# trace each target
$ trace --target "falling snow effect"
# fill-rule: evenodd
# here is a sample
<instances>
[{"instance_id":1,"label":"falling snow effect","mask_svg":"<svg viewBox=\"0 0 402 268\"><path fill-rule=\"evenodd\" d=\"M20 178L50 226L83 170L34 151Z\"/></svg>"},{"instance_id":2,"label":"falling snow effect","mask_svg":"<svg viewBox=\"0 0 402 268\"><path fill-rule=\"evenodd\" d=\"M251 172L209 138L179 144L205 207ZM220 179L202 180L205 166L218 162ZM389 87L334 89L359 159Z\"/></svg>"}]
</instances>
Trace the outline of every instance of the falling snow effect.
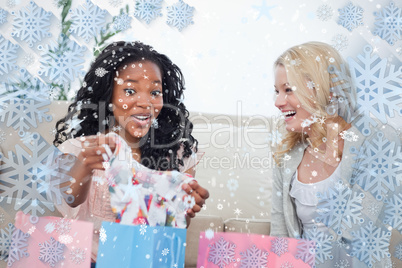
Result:
<instances>
[{"instance_id":1,"label":"falling snow effect","mask_svg":"<svg viewBox=\"0 0 402 268\"><path fill-rule=\"evenodd\" d=\"M347 48L348 44L348 39L345 35L341 34L338 34L334 36L331 41L332 41L332 45L336 50L341 51Z\"/></svg>"},{"instance_id":2,"label":"falling snow effect","mask_svg":"<svg viewBox=\"0 0 402 268\"><path fill-rule=\"evenodd\" d=\"M394 45L397 41L401 39L402 33L402 9L398 7L392 1L388 6L384 7L380 12L373 12L376 17L376 21L374 22L375 28L373 34L378 36L389 43L390 45Z\"/></svg>"},{"instance_id":3,"label":"falling snow effect","mask_svg":"<svg viewBox=\"0 0 402 268\"><path fill-rule=\"evenodd\" d=\"M333 240L333 236L329 236L324 233L325 232L318 231L316 226L314 226L314 228L306 231L304 234L304 238L313 241L315 244L315 262L316 264L320 264L324 263L324 261L333 259L331 252L332 247L331 242Z\"/></svg>"},{"instance_id":4,"label":"falling snow effect","mask_svg":"<svg viewBox=\"0 0 402 268\"><path fill-rule=\"evenodd\" d=\"M40 254L39 259L43 262L47 263L52 267L54 267L57 262L64 259L64 256L63 256L65 245L62 244L57 241L52 237L51 236L50 240L46 241L43 243L39 243L40 249Z\"/></svg>"},{"instance_id":5,"label":"falling snow effect","mask_svg":"<svg viewBox=\"0 0 402 268\"><path fill-rule=\"evenodd\" d=\"M22 9L16 12L11 12L15 17L13 21L13 31L11 35L15 37L19 37L23 41L28 43L29 47L33 47L34 43L42 40L42 38L51 36L50 31L50 18L53 14L50 12L46 12L43 8L39 7L32 1L31 1L26 8L22 8Z\"/></svg>"},{"instance_id":6,"label":"falling snow effect","mask_svg":"<svg viewBox=\"0 0 402 268\"><path fill-rule=\"evenodd\" d=\"M53 41L42 49L40 61L41 65L38 74L43 77L49 82L51 82L63 85L65 84L69 84L77 79L81 78L85 73L83 70L84 59L83 58L86 50L86 46L80 46L75 42L64 38L65 46L61 49L57 43ZM60 39L64 39L61 36Z\"/></svg>"},{"instance_id":7,"label":"falling snow effect","mask_svg":"<svg viewBox=\"0 0 402 268\"><path fill-rule=\"evenodd\" d=\"M84 262L86 257L86 253L85 250L79 248L75 248L70 251L70 259L74 264L78 265Z\"/></svg>"},{"instance_id":8,"label":"falling snow effect","mask_svg":"<svg viewBox=\"0 0 402 268\"><path fill-rule=\"evenodd\" d=\"M365 116L355 121L356 125L363 134L367 136L371 134L370 126L377 126L377 122L372 118L373 116L379 120L384 124L388 122L387 117L394 117L396 112L402 115L402 110L400 107L402 100L400 89L400 84L402 84L402 68L398 68L394 65L388 64L387 59L381 59L378 55L372 54L373 48L368 45L363 48L364 53L357 56L358 61L348 57L349 66L355 87L356 85L357 103L357 112Z\"/></svg>"},{"instance_id":9,"label":"falling snow effect","mask_svg":"<svg viewBox=\"0 0 402 268\"><path fill-rule=\"evenodd\" d=\"M193 21L193 17L194 7L192 7L185 3L181 0L172 6L167 7L168 12L167 16L168 14L167 24L177 28L180 32L181 31L186 27L189 25L194 23Z\"/></svg>"},{"instance_id":10,"label":"falling snow effect","mask_svg":"<svg viewBox=\"0 0 402 268\"><path fill-rule=\"evenodd\" d=\"M280 144L283 139L282 138L282 133L281 133L277 130L275 130L269 133L268 134L268 141L272 142L271 143L271 146L275 146Z\"/></svg>"},{"instance_id":11,"label":"falling snow effect","mask_svg":"<svg viewBox=\"0 0 402 268\"><path fill-rule=\"evenodd\" d=\"M94 37L104 30L106 25L106 17L107 11L101 9L97 6L93 4L90 0L86 0L84 4L76 9L75 11L70 10L71 15L71 19L73 22L69 31L84 39L86 43L88 42Z\"/></svg>"},{"instance_id":12,"label":"falling snow effect","mask_svg":"<svg viewBox=\"0 0 402 268\"><path fill-rule=\"evenodd\" d=\"M138 19L144 21L148 24L153 20L160 16L162 16L161 9L162 11L162 4L163 0L137 0L135 4L135 9L134 16Z\"/></svg>"},{"instance_id":13,"label":"falling snow effect","mask_svg":"<svg viewBox=\"0 0 402 268\"><path fill-rule=\"evenodd\" d=\"M56 232L60 234L61 235L69 233L71 229L71 221L67 219L63 218L61 219L59 219L56 223Z\"/></svg>"},{"instance_id":14,"label":"falling snow effect","mask_svg":"<svg viewBox=\"0 0 402 268\"><path fill-rule=\"evenodd\" d=\"M267 258L269 254L267 251L259 249L254 245L250 248L249 248L244 252L240 252L241 258L241 263L240 267L243 268L265 267L268 263Z\"/></svg>"},{"instance_id":15,"label":"falling snow effect","mask_svg":"<svg viewBox=\"0 0 402 268\"><path fill-rule=\"evenodd\" d=\"M222 237L219 240L212 244L207 246L209 247L208 262L212 262L220 268L222 268L232 262L236 262L235 257L235 251L236 245L232 243L227 241Z\"/></svg>"},{"instance_id":16,"label":"falling snow effect","mask_svg":"<svg viewBox=\"0 0 402 268\"><path fill-rule=\"evenodd\" d=\"M350 31L351 31L364 23L362 22L363 18L363 10L360 6L355 6L350 2L348 5L343 8L338 10L340 15L338 21L338 23Z\"/></svg>"},{"instance_id":17,"label":"falling snow effect","mask_svg":"<svg viewBox=\"0 0 402 268\"><path fill-rule=\"evenodd\" d=\"M19 45L15 45L9 41L4 38L4 37L0 35L0 75L4 75L9 73L10 71L14 70L16 62L17 56L17 51L19 47Z\"/></svg>"},{"instance_id":18,"label":"falling snow effect","mask_svg":"<svg viewBox=\"0 0 402 268\"><path fill-rule=\"evenodd\" d=\"M113 18L112 29L113 27L114 31L124 31L130 28L131 26L131 22L132 18L127 14L123 13Z\"/></svg>"},{"instance_id":19,"label":"falling snow effect","mask_svg":"<svg viewBox=\"0 0 402 268\"><path fill-rule=\"evenodd\" d=\"M352 247L352 251L351 255L357 258L364 263L370 267L376 262L381 262L383 258L391 256L388 249L391 233L385 230L376 227L373 222L369 222L368 224L360 228L360 230L356 232L352 232L353 237Z\"/></svg>"},{"instance_id":20,"label":"falling snow effect","mask_svg":"<svg viewBox=\"0 0 402 268\"><path fill-rule=\"evenodd\" d=\"M7 11L1 8L0 9L0 24L5 24L3 23L7 22Z\"/></svg>"},{"instance_id":21,"label":"falling snow effect","mask_svg":"<svg viewBox=\"0 0 402 268\"><path fill-rule=\"evenodd\" d=\"M332 9L329 5L325 4L324 4L317 9L316 14L319 19L323 21L327 21L331 18L333 14L333 10Z\"/></svg>"},{"instance_id":22,"label":"falling snow effect","mask_svg":"<svg viewBox=\"0 0 402 268\"><path fill-rule=\"evenodd\" d=\"M6 155L0 154L0 158L3 162L0 166L0 173L2 173L2 179L0 179L0 189L1 193L0 202L13 203L16 211L21 210L26 214L30 213L31 215L36 216L45 212L45 208L54 211L54 203L61 204L63 197L68 202L72 202L74 198L70 195L63 193L68 190L68 186L61 186L70 180L69 176L65 175L73 161L71 157L60 158L61 152L54 147L50 145L37 133L25 135L24 140L25 147L31 152L25 151L19 144L15 145L15 151L8 151Z\"/></svg>"},{"instance_id":23,"label":"falling snow effect","mask_svg":"<svg viewBox=\"0 0 402 268\"><path fill-rule=\"evenodd\" d=\"M353 191L348 187L339 181L335 187L330 187L327 192L317 194L319 201L317 209L318 216L316 220L323 223L330 228L332 228L337 234L341 235L343 230L347 227L351 228L352 224L363 223L362 212L362 199L365 195L362 193L358 194L357 192Z\"/></svg>"},{"instance_id":24,"label":"falling snow effect","mask_svg":"<svg viewBox=\"0 0 402 268\"><path fill-rule=\"evenodd\" d=\"M402 195L401 193L397 194L394 194L392 198L389 200L385 200L386 206L384 224L388 224L401 233L402 233L402 216L401 218L402 212Z\"/></svg>"},{"instance_id":25,"label":"falling snow effect","mask_svg":"<svg viewBox=\"0 0 402 268\"><path fill-rule=\"evenodd\" d=\"M107 238L106 230L103 228L103 225L99 231L99 239L102 243L103 244L106 242Z\"/></svg>"},{"instance_id":26,"label":"falling snow effect","mask_svg":"<svg viewBox=\"0 0 402 268\"><path fill-rule=\"evenodd\" d=\"M55 224L54 222L49 222L45 227L45 232L47 233L51 233L56 229Z\"/></svg>"},{"instance_id":27,"label":"falling snow effect","mask_svg":"<svg viewBox=\"0 0 402 268\"><path fill-rule=\"evenodd\" d=\"M9 257L9 252L12 240L13 230L14 232L15 228L13 224L9 223L8 226L3 229L0 229L0 260L7 261L8 255Z\"/></svg>"},{"instance_id":28,"label":"falling snow effect","mask_svg":"<svg viewBox=\"0 0 402 268\"><path fill-rule=\"evenodd\" d=\"M315 259L315 245L314 241L306 240L299 240L298 243L297 248L297 252L295 256L296 259L301 259L303 262L308 264L313 267Z\"/></svg>"},{"instance_id":29,"label":"falling snow effect","mask_svg":"<svg viewBox=\"0 0 402 268\"><path fill-rule=\"evenodd\" d=\"M288 239L283 237L276 237L272 242L272 246L271 251L277 255L280 256L288 252Z\"/></svg>"},{"instance_id":30,"label":"falling snow effect","mask_svg":"<svg viewBox=\"0 0 402 268\"><path fill-rule=\"evenodd\" d=\"M23 257L27 257L30 255L27 251L29 234L26 234L22 232L22 231L18 229L14 229L12 236L12 240L9 252L8 261L7 263L9 267L10 266L15 262L19 260Z\"/></svg>"},{"instance_id":31,"label":"falling snow effect","mask_svg":"<svg viewBox=\"0 0 402 268\"><path fill-rule=\"evenodd\" d=\"M349 183L355 184L356 183L362 187L364 191L368 191L378 200L382 200L388 191L394 192L397 187L401 185L401 169L397 166L402 164L401 151L401 147L385 138L383 132L378 132L371 141L366 140L362 146L358 149L354 147L351 148L351 153L357 155L353 158L356 160L352 167L355 169L355 174Z\"/></svg>"}]
</instances>

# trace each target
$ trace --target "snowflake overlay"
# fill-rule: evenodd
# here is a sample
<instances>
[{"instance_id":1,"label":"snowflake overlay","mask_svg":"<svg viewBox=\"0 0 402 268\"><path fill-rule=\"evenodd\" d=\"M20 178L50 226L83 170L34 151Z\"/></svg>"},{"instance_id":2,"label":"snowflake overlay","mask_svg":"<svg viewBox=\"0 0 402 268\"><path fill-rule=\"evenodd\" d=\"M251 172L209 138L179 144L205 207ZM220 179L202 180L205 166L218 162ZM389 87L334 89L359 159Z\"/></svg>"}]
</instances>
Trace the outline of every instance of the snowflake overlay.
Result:
<instances>
[{"instance_id":1,"label":"snowflake overlay","mask_svg":"<svg viewBox=\"0 0 402 268\"><path fill-rule=\"evenodd\" d=\"M384 8L383 8L381 12L373 12L376 17L376 21L374 23L376 27L373 34L378 36L389 43L390 45L394 45L397 40L401 39L402 33L402 9L398 7L392 2Z\"/></svg>"},{"instance_id":2,"label":"snowflake overlay","mask_svg":"<svg viewBox=\"0 0 402 268\"><path fill-rule=\"evenodd\" d=\"M294 265L291 263L287 261L283 263L282 263L280 267L281 268L294 268Z\"/></svg>"},{"instance_id":3,"label":"snowflake overlay","mask_svg":"<svg viewBox=\"0 0 402 268\"><path fill-rule=\"evenodd\" d=\"M14 208L16 211L21 209L25 214L29 213L33 216L37 216L45 212L44 207L54 212L54 203L61 204L62 198L65 198L67 202L73 202L74 196L63 193L68 190L68 186L60 186L70 180L69 176L65 175L68 171L73 161L72 157L63 158L57 157L62 153L53 146L50 146L38 133L34 133L27 136L24 140L25 145L31 152L31 154L27 152L19 145L15 145L15 152L9 151L7 157L0 153L0 158L3 162L0 166L0 172L3 176L0 180L0 192L2 192L0 199L0 203L5 201L9 204L14 203Z\"/></svg>"},{"instance_id":4,"label":"snowflake overlay","mask_svg":"<svg viewBox=\"0 0 402 268\"><path fill-rule=\"evenodd\" d=\"M27 257L30 255L27 251L28 244L27 240L30 236L30 234L26 234L21 231L22 230L16 229L13 232L12 236L12 240L9 252L8 261L8 266L10 266L16 261L23 257Z\"/></svg>"},{"instance_id":5,"label":"snowflake overlay","mask_svg":"<svg viewBox=\"0 0 402 268\"><path fill-rule=\"evenodd\" d=\"M5 24L3 23L7 22L7 11L1 8L0 9L0 24Z\"/></svg>"},{"instance_id":6,"label":"snowflake overlay","mask_svg":"<svg viewBox=\"0 0 402 268\"><path fill-rule=\"evenodd\" d=\"M106 231L103 227L103 225L99 231L99 239L102 243L103 244L106 242L107 238Z\"/></svg>"},{"instance_id":7,"label":"snowflake overlay","mask_svg":"<svg viewBox=\"0 0 402 268\"><path fill-rule=\"evenodd\" d=\"M19 47L19 45L15 45L9 41L4 38L4 37L0 35L0 75L4 75L9 73L9 72L15 68L16 61L17 57L17 50Z\"/></svg>"},{"instance_id":8,"label":"snowflake overlay","mask_svg":"<svg viewBox=\"0 0 402 268\"><path fill-rule=\"evenodd\" d=\"M350 267L349 262L346 260L339 260L339 261L335 263L335 267L338 268L345 268Z\"/></svg>"},{"instance_id":9,"label":"snowflake overlay","mask_svg":"<svg viewBox=\"0 0 402 268\"><path fill-rule=\"evenodd\" d=\"M83 38L84 38L85 42L89 42L91 38L92 38L104 30L104 28L106 25L106 21L105 16L106 18L107 11L101 9L97 6L93 4L90 0L86 0L83 6L78 7L75 11L70 10L71 18L73 22L68 32L73 33Z\"/></svg>"},{"instance_id":10,"label":"snowflake overlay","mask_svg":"<svg viewBox=\"0 0 402 268\"><path fill-rule=\"evenodd\" d=\"M251 268L260 267L264 267L268 264L267 258L269 254L267 251L259 249L254 245L252 247L248 249L244 252L240 252L241 258L241 268Z\"/></svg>"},{"instance_id":11,"label":"snowflake overlay","mask_svg":"<svg viewBox=\"0 0 402 268\"><path fill-rule=\"evenodd\" d=\"M272 242L272 246L271 251L275 253L276 255L280 256L288 252L288 242L287 238L281 237L276 237Z\"/></svg>"},{"instance_id":12,"label":"snowflake overlay","mask_svg":"<svg viewBox=\"0 0 402 268\"><path fill-rule=\"evenodd\" d=\"M130 28L131 26L131 20L132 18L127 14L124 13L114 17L113 20L112 26L115 31L124 31Z\"/></svg>"},{"instance_id":13,"label":"snowflake overlay","mask_svg":"<svg viewBox=\"0 0 402 268\"><path fill-rule=\"evenodd\" d=\"M55 223L53 222L49 222L45 227L45 232L49 234L50 233L52 233L55 229Z\"/></svg>"},{"instance_id":14,"label":"snowflake overlay","mask_svg":"<svg viewBox=\"0 0 402 268\"><path fill-rule=\"evenodd\" d=\"M400 260L402 260L402 242L400 243L399 244L395 246L395 252L394 256Z\"/></svg>"},{"instance_id":15,"label":"snowflake overlay","mask_svg":"<svg viewBox=\"0 0 402 268\"><path fill-rule=\"evenodd\" d=\"M64 259L63 252L65 247L66 246L57 241L52 237L51 237L49 241L45 241L43 244L39 242L40 250L40 254L39 259L44 262L49 264L52 267L54 267L56 263L63 259Z\"/></svg>"},{"instance_id":16,"label":"snowflake overlay","mask_svg":"<svg viewBox=\"0 0 402 268\"><path fill-rule=\"evenodd\" d=\"M314 241L306 240L299 240L298 243L297 248L298 250L295 256L296 259L300 259L305 263L309 264L312 268L313 267L315 259L315 245Z\"/></svg>"},{"instance_id":17,"label":"snowflake overlay","mask_svg":"<svg viewBox=\"0 0 402 268\"><path fill-rule=\"evenodd\" d=\"M387 124L387 116L394 117L394 111L398 112L402 116L402 110L399 106L402 102L399 83L402 84L402 67L397 68L395 65L389 65L387 59L381 59L377 54L372 54L373 48L368 45L364 47L364 54L357 55L358 61L348 57L348 61L353 81L356 88L358 113L364 115L361 119L357 120L356 125L362 133L367 136L371 134L370 125L377 126L376 121L369 116L372 115L384 124Z\"/></svg>"},{"instance_id":18,"label":"snowflake overlay","mask_svg":"<svg viewBox=\"0 0 402 268\"><path fill-rule=\"evenodd\" d=\"M208 262L212 262L220 268L224 267L231 262L236 262L235 258L235 251L236 245L232 243L227 241L222 237L220 239L211 245L208 245L209 249L208 260Z\"/></svg>"},{"instance_id":19,"label":"snowflake overlay","mask_svg":"<svg viewBox=\"0 0 402 268\"><path fill-rule=\"evenodd\" d=\"M332 39L332 45L336 50L341 51L347 48L348 44L348 40L347 36L346 36L342 34L336 34Z\"/></svg>"},{"instance_id":20,"label":"snowflake overlay","mask_svg":"<svg viewBox=\"0 0 402 268\"><path fill-rule=\"evenodd\" d=\"M69 233L71 229L71 221L67 219L63 218L61 219L59 219L56 223L56 231L61 235Z\"/></svg>"},{"instance_id":21,"label":"snowflake overlay","mask_svg":"<svg viewBox=\"0 0 402 268\"><path fill-rule=\"evenodd\" d=\"M365 263L368 267L372 267L375 262L379 261L383 258L391 256L388 249L391 233L376 227L373 222L369 222L368 225L361 227L360 231L352 232L354 238L352 242L352 249L351 256L357 257L361 261Z\"/></svg>"},{"instance_id":22,"label":"snowflake overlay","mask_svg":"<svg viewBox=\"0 0 402 268\"><path fill-rule=\"evenodd\" d=\"M375 137L371 142L366 140L359 150L354 147L351 148L351 153L357 155L353 158L357 161L352 166L355 170L355 174L351 180L352 184L356 183L362 187L364 191L370 191L373 196L378 200L382 200L385 194L389 191L394 192L397 187L401 185L401 178L399 174L402 172L398 166L400 166L402 162L401 153L401 147L395 145L395 142L391 142L385 138L383 132L378 132Z\"/></svg>"},{"instance_id":23,"label":"snowflake overlay","mask_svg":"<svg viewBox=\"0 0 402 268\"><path fill-rule=\"evenodd\" d=\"M10 223L9 223L7 227L3 229L0 229L0 260L6 261L9 255L9 251L11 246L12 240L12 236L15 229L14 225Z\"/></svg>"},{"instance_id":24,"label":"snowflake overlay","mask_svg":"<svg viewBox=\"0 0 402 268\"><path fill-rule=\"evenodd\" d=\"M86 254L85 250L79 248L75 248L70 251L70 260L77 265L78 265L84 262L85 258L86 258Z\"/></svg>"},{"instance_id":25,"label":"snowflake overlay","mask_svg":"<svg viewBox=\"0 0 402 268\"><path fill-rule=\"evenodd\" d=\"M42 46L42 49L40 61L41 65L38 74L41 76L45 76L48 82L54 82L58 84L69 84L77 79L82 77L86 73L82 70L83 68L84 58L84 53L86 50L86 46L80 46L74 41L65 39L65 49L60 49L58 44L53 41L44 48ZM50 53L51 50L55 53Z\"/></svg>"},{"instance_id":26,"label":"snowflake overlay","mask_svg":"<svg viewBox=\"0 0 402 268\"><path fill-rule=\"evenodd\" d=\"M332 9L329 5L325 4L324 4L317 9L316 14L319 19L323 21L327 21L331 18L333 14L333 10Z\"/></svg>"},{"instance_id":27,"label":"snowflake overlay","mask_svg":"<svg viewBox=\"0 0 402 268\"><path fill-rule=\"evenodd\" d=\"M281 133L277 130L275 130L269 133L268 134L268 141L272 142L271 143L271 147L272 145L273 147L280 144L281 143L283 139L282 138L282 133Z\"/></svg>"},{"instance_id":28,"label":"snowflake overlay","mask_svg":"<svg viewBox=\"0 0 402 268\"><path fill-rule=\"evenodd\" d=\"M157 17L162 16L161 10L162 8L162 4L163 0L137 0L135 4L135 10L134 15L137 19L145 21L148 24Z\"/></svg>"},{"instance_id":29,"label":"snowflake overlay","mask_svg":"<svg viewBox=\"0 0 402 268\"><path fill-rule=\"evenodd\" d=\"M333 259L333 255L332 257L331 252L332 247L331 242L333 240L333 236L329 236L322 232L318 231L316 226L313 227L315 228L309 230L304 234L304 238L313 241L315 244L315 256L316 264L324 263L324 261Z\"/></svg>"},{"instance_id":30,"label":"snowflake overlay","mask_svg":"<svg viewBox=\"0 0 402 268\"><path fill-rule=\"evenodd\" d=\"M22 9L17 12L11 12L11 14L15 16L13 23L13 31L11 35L18 37L29 44L29 47L33 47L33 44L37 42L42 40L43 37L50 37L50 18L52 14L51 12L47 12L42 8L38 7L32 0L26 8L27 9Z\"/></svg>"},{"instance_id":31,"label":"snowflake overlay","mask_svg":"<svg viewBox=\"0 0 402 268\"><path fill-rule=\"evenodd\" d=\"M360 6L355 6L350 2L349 4L342 9L338 9L338 10L340 14L339 18L338 23L350 31L351 31L364 23L362 22L363 16L363 10Z\"/></svg>"},{"instance_id":32,"label":"snowflake overlay","mask_svg":"<svg viewBox=\"0 0 402 268\"><path fill-rule=\"evenodd\" d=\"M402 212L402 195L400 192L398 195L394 194L392 198L390 200L386 200L385 203L387 204L386 206L384 224L388 224L401 233L402 233L402 216L401 218Z\"/></svg>"},{"instance_id":33,"label":"snowflake overlay","mask_svg":"<svg viewBox=\"0 0 402 268\"><path fill-rule=\"evenodd\" d=\"M327 192L317 194L319 201L317 209L318 216L316 220L318 222L322 222L328 227L333 229L337 234L342 235L342 229L351 228L352 226L352 221L355 224L364 222L361 217L362 205L361 205L364 194L353 191L348 187L339 181L335 187L330 187Z\"/></svg>"},{"instance_id":34,"label":"snowflake overlay","mask_svg":"<svg viewBox=\"0 0 402 268\"><path fill-rule=\"evenodd\" d=\"M180 31L181 31L186 27L189 25L194 23L193 21L193 17L194 7L192 7L185 3L181 0L178 0L180 1L172 6L167 7L168 13L168 15L167 24L175 27Z\"/></svg>"}]
</instances>

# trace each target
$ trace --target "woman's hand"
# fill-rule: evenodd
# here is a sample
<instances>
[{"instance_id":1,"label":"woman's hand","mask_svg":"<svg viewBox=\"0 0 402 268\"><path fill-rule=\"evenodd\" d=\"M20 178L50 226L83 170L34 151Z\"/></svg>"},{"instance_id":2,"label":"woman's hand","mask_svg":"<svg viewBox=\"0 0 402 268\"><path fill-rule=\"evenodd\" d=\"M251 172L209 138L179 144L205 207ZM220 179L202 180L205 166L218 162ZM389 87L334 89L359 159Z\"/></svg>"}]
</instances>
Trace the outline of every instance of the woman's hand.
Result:
<instances>
[{"instance_id":1,"label":"woman's hand","mask_svg":"<svg viewBox=\"0 0 402 268\"><path fill-rule=\"evenodd\" d=\"M182 189L188 194L194 197L195 201L196 204L191 208L187 210L187 214L190 218L194 218L197 212L198 213L201 209L204 204L205 204L205 200L209 198L209 194L208 190L199 185L197 181L193 180L187 184L183 184Z\"/></svg>"}]
</instances>

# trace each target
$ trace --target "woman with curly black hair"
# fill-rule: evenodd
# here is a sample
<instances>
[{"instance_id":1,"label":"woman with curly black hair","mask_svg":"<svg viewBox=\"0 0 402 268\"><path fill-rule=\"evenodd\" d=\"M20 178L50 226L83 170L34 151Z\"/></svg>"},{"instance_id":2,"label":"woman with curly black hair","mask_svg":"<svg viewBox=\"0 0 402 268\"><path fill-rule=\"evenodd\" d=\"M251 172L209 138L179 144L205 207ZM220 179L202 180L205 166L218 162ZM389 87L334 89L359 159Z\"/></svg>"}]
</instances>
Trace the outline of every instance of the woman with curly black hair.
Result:
<instances>
[{"instance_id":1,"label":"woman with curly black hair","mask_svg":"<svg viewBox=\"0 0 402 268\"><path fill-rule=\"evenodd\" d=\"M93 62L73 103L69 106L67 116L57 122L54 145L59 147L62 152L75 155L78 159L70 171L73 178L69 192L73 199L68 205L64 203L58 208L61 213L70 218L94 222L95 231L92 257L95 261L99 238L97 234L102 221L112 221L116 218L110 206L110 197L105 179L105 162L109 148L113 151L115 147L114 139L106 134L115 131L130 147L134 159L150 169L163 171L172 170L188 173L194 177L194 167L197 162L197 141L191 134L193 126L188 118L189 114L182 100L184 88L184 80L181 70L166 56L157 52L151 47L140 42L126 42L120 41L108 45ZM194 197L196 204L187 211L187 216L194 217L210 194L194 180L182 187L185 192Z\"/></svg>"}]
</instances>

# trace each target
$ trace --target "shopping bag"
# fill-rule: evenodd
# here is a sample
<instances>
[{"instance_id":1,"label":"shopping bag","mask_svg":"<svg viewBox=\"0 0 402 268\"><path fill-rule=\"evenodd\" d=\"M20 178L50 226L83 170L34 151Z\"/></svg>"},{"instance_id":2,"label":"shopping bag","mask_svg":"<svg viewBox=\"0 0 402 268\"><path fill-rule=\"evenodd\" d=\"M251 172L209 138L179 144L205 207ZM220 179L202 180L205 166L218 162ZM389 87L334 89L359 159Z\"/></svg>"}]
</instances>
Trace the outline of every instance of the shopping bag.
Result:
<instances>
[{"instance_id":1,"label":"shopping bag","mask_svg":"<svg viewBox=\"0 0 402 268\"><path fill-rule=\"evenodd\" d=\"M184 259L186 243L186 229L161 226L152 227L147 225L129 225L107 222L103 222L100 231L99 245L97 259L97 268L122 267L142 267L140 268L152 267L159 268L184 267Z\"/></svg>"},{"instance_id":2,"label":"shopping bag","mask_svg":"<svg viewBox=\"0 0 402 268\"><path fill-rule=\"evenodd\" d=\"M198 257L197 267L201 268L214 267L224 268L233 267L268 267L272 268L277 267L313 267L315 260L315 242L307 240L282 237L274 237L257 234L222 232L215 233L211 230L200 234Z\"/></svg>"}]
</instances>

